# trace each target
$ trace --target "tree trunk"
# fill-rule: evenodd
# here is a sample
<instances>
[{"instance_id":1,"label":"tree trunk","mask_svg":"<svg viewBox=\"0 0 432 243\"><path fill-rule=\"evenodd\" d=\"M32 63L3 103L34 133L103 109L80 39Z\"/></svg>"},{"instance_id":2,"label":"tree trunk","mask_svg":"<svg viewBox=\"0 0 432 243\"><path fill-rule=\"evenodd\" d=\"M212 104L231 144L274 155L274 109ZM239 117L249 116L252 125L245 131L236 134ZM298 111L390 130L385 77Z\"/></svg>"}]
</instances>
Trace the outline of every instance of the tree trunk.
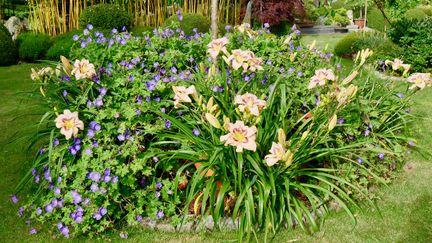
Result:
<instances>
[{"instance_id":1,"label":"tree trunk","mask_svg":"<svg viewBox=\"0 0 432 243\"><path fill-rule=\"evenodd\" d=\"M211 25L212 39L216 39L218 35L218 18L217 20L218 14L218 0L212 0L211 3Z\"/></svg>"}]
</instances>

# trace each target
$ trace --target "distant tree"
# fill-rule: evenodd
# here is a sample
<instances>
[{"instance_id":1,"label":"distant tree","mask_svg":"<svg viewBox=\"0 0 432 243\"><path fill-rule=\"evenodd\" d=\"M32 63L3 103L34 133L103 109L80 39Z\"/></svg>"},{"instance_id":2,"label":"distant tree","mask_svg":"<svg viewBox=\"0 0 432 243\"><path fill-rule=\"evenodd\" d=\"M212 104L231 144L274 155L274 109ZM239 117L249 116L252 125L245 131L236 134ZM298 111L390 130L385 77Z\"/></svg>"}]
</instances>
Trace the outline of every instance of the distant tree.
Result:
<instances>
[{"instance_id":1,"label":"distant tree","mask_svg":"<svg viewBox=\"0 0 432 243\"><path fill-rule=\"evenodd\" d=\"M268 23L271 25L276 25L283 21L289 21L293 22L296 18L303 19L306 14L305 8L302 0L254 0L253 3L252 13L252 17L262 23Z\"/></svg>"}]
</instances>

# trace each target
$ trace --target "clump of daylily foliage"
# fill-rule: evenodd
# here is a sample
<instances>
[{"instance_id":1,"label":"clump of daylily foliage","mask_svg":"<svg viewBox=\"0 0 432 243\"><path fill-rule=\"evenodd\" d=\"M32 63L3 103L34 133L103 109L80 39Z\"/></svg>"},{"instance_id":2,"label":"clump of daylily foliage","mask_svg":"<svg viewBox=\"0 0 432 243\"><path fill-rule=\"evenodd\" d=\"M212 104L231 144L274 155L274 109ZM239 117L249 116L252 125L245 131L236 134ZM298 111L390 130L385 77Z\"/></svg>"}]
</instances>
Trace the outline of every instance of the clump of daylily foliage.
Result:
<instances>
[{"instance_id":1,"label":"clump of daylily foliage","mask_svg":"<svg viewBox=\"0 0 432 243\"><path fill-rule=\"evenodd\" d=\"M407 126L411 118L408 97L431 82L430 77L418 75L407 80L416 86L402 94L392 86L362 75L361 67L372 53L368 50L358 53L353 70L349 71L339 65L331 53L324 53L311 45L306 47L300 44L297 30L283 38L274 37L266 29L255 31L243 25L228 30L224 37L212 41L207 34L196 33L187 37L181 29L161 29L139 36L114 29L109 37L86 29L83 35L74 37L76 44L70 59L63 58L58 66L33 71L32 78L41 83L40 91L50 110L43 116L38 137L49 139L35 160L33 168L21 185L30 180L34 183L35 193L20 210L20 215L44 223L31 231L55 228L58 233L66 237L82 234L93 235L126 225L137 225L146 217L179 225L185 215L212 216L217 225L222 218L230 217L239 223L240 235L261 230L274 232L283 227L297 225L309 231L318 229L317 217L325 215L331 204L344 209L349 215L359 199L370 199L369 187L388 178L390 173L402 165L406 146L413 145L407 137Z\"/></svg>"}]
</instances>

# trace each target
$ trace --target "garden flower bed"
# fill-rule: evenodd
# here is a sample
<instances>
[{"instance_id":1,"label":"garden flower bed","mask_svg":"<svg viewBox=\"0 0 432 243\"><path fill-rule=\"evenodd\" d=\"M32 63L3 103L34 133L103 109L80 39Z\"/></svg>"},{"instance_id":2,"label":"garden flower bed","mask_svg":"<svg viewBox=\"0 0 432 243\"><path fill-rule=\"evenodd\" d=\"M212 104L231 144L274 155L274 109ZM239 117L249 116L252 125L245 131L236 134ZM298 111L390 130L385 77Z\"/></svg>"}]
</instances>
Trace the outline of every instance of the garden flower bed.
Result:
<instances>
[{"instance_id":1,"label":"garden flower bed","mask_svg":"<svg viewBox=\"0 0 432 243\"><path fill-rule=\"evenodd\" d=\"M20 215L41 222L43 227L56 228L58 234L68 237L83 234L91 236L125 225L139 225L146 217L161 222L168 222L175 226L182 224L185 215L194 214L199 219L211 215L216 224L228 216L239 221L239 237L261 230L275 232L281 228L296 225L308 231L315 231L320 227L316 215L326 214L330 204L336 204L354 218L351 210L357 206L357 201L371 201L370 187L391 177L391 172L403 166L405 146L412 146L408 130L412 116L409 112L411 94L431 83L429 78L413 81L417 86L401 97L397 91L358 74L371 53L368 49L358 53L355 67L347 77L342 77L342 70L330 53L323 53L312 46L302 46L298 40L298 30L281 39L263 31L255 31L243 25L228 32L225 37L213 40L206 34L185 35L181 29L155 30L152 35L135 36L124 30L120 33L115 28L108 37L87 28L81 36L74 37L76 43L69 60L63 58L58 66L33 71L32 78L41 82L40 92L49 109L40 122L37 140L48 141L33 162L33 168L19 185L18 191L29 181L33 181L34 193L20 209ZM40 224L32 229L40 230Z\"/></svg>"}]
</instances>

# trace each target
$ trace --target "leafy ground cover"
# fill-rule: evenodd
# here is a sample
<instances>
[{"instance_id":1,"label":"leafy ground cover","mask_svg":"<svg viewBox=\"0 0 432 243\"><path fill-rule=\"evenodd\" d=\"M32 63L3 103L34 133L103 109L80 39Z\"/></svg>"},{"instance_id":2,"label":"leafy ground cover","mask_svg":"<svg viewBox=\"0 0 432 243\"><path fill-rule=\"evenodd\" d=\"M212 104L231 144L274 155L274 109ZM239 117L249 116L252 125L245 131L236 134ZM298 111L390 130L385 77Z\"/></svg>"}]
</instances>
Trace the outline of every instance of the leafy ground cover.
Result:
<instances>
[{"instance_id":1,"label":"leafy ground cover","mask_svg":"<svg viewBox=\"0 0 432 243\"><path fill-rule=\"evenodd\" d=\"M428 216L431 211L430 205L431 191L427 191L427 186L430 181L428 163L416 155L413 159L412 168L405 174L401 175L397 182L379 191L383 198L378 203L382 211L380 217L376 211L368 210L359 213L359 222L357 227L353 230L348 218L343 214L336 213L328 218L328 222L320 233L311 238L299 230L282 232L276 236L276 241L286 241L290 239L304 241L316 240L329 241L402 241L416 240L424 241L431 237L427 228L422 228L430 224ZM4 219L0 232L3 238L9 241L42 240L52 236L48 233L39 234L29 238L28 233L29 228L26 228L24 223L17 223L17 208L10 204L9 196L23 172L29 157L22 153L22 144L7 144L13 134L35 118L31 117L16 119L11 119L18 114L30 114L34 111L27 109L25 104L19 105L19 99L17 99L16 92L35 89L28 77L30 72L30 65L22 65L7 69L0 69L0 75L3 106L0 117L1 121L1 127L6 132L2 134L0 144L3 151L1 174L2 178L1 193L1 213ZM166 233L147 231L137 229L129 231L129 240L146 240L157 239L161 241L175 241L181 239L185 241L218 240L223 241L236 240L236 235L229 233L218 233L182 234ZM418 95L417 113L425 113L431 105L427 100L428 94L424 92ZM424 131L427 131L427 123L420 123L417 128L423 136L419 138L425 145L430 144L430 139ZM111 239L118 239L118 231L104 235ZM410 215L409 220L405 219L405 215ZM421 222L418 226L413 222Z\"/></svg>"}]
</instances>

